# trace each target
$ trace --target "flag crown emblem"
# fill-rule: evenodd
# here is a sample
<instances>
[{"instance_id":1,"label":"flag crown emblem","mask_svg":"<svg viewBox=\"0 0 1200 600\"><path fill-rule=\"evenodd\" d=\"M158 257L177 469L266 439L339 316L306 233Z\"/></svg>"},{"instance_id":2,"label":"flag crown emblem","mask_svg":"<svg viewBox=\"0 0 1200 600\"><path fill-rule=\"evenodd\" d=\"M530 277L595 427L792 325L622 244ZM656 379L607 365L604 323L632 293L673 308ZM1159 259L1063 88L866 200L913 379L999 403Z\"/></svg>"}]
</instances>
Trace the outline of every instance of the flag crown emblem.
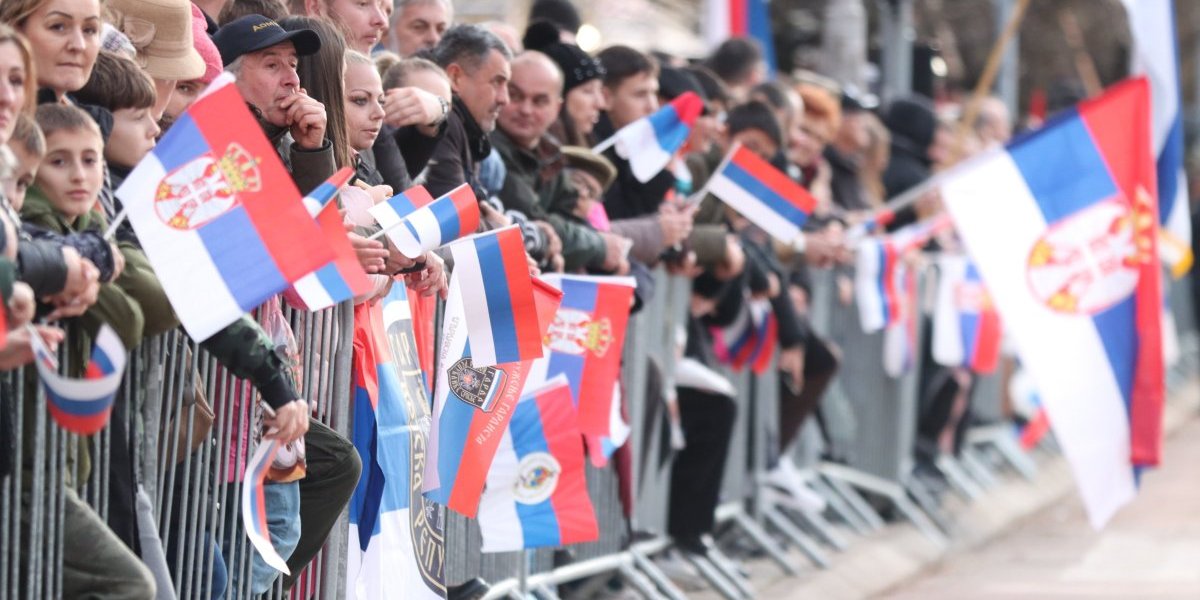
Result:
<instances>
[{"instance_id":1,"label":"flag crown emblem","mask_svg":"<svg viewBox=\"0 0 1200 600\"><path fill-rule=\"evenodd\" d=\"M612 325L608 317L593 321L587 312L560 308L545 337L545 345L552 350L565 353L579 355L589 351L602 358L606 354L613 341Z\"/></svg>"},{"instance_id":2,"label":"flag crown emblem","mask_svg":"<svg viewBox=\"0 0 1200 600\"><path fill-rule=\"evenodd\" d=\"M464 357L451 366L448 372L448 384L451 392L461 400L485 412L490 411L497 396L497 392L503 388L508 376L503 370L493 367L478 368L473 365L470 357Z\"/></svg>"},{"instance_id":3,"label":"flag crown emblem","mask_svg":"<svg viewBox=\"0 0 1200 600\"><path fill-rule=\"evenodd\" d=\"M534 452L522 458L518 467L518 477L514 485L514 493L516 501L526 504L538 504L550 498L555 490L562 470L561 465L551 454L543 452Z\"/></svg>"},{"instance_id":4,"label":"flag crown emblem","mask_svg":"<svg viewBox=\"0 0 1200 600\"><path fill-rule=\"evenodd\" d=\"M183 230L194 229L212 220L231 209L237 202L237 194L244 192L257 192L261 190L263 177L258 165L260 161L252 156L243 146L237 143L230 143L222 155L214 159L212 154L206 153L178 167L163 177L155 195L155 210L159 217L170 227Z\"/></svg>"},{"instance_id":5,"label":"flag crown emblem","mask_svg":"<svg viewBox=\"0 0 1200 600\"><path fill-rule=\"evenodd\" d=\"M1094 315L1121 301L1134 292L1139 276L1138 270L1150 245L1148 237L1154 235L1154 216L1147 211L1148 201L1139 199L1132 207L1119 195L1079 211L1055 223L1033 244L1027 259L1027 281L1033 294L1053 311L1068 314Z\"/></svg>"}]
</instances>

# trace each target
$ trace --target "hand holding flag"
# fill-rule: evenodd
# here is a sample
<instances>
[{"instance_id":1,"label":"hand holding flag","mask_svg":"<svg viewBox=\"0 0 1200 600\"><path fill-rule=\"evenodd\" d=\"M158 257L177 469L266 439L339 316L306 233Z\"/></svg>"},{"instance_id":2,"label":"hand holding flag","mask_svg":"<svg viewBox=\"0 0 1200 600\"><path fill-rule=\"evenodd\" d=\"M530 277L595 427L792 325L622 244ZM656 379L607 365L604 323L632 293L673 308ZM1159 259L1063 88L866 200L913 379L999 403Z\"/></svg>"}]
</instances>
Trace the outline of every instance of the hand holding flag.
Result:
<instances>
[{"instance_id":1,"label":"hand holding flag","mask_svg":"<svg viewBox=\"0 0 1200 600\"><path fill-rule=\"evenodd\" d=\"M325 240L335 252L335 259L313 272L296 281L292 288L304 306L311 311L321 310L369 292L371 285L346 234L343 221L334 198L353 174L353 170L347 167L338 171L328 180L309 193L303 200L306 209L318 223Z\"/></svg>"},{"instance_id":2,"label":"hand holding flag","mask_svg":"<svg viewBox=\"0 0 1200 600\"><path fill-rule=\"evenodd\" d=\"M423 186L417 186L371 208L370 212L384 229L371 238L373 239L385 234L404 256L415 259L428 251L436 249L474 232L479 228L480 210L474 193L468 184L463 184L438 198L433 200Z\"/></svg>"},{"instance_id":3,"label":"hand holding flag","mask_svg":"<svg viewBox=\"0 0 1200 600\"><path fill-rule=\"evenodd\" d=\"M55 421L66 430L82 435L91 435L101 430L108 422L117 391L122 381L127 358L125 349L115 331L105 323L98 332L92 354L82 379L73 379L58 374L58 361L43 341L38 331L31 325L27 325L40 379L46 392L49 410Z\"/></svg>"}]
</instances>

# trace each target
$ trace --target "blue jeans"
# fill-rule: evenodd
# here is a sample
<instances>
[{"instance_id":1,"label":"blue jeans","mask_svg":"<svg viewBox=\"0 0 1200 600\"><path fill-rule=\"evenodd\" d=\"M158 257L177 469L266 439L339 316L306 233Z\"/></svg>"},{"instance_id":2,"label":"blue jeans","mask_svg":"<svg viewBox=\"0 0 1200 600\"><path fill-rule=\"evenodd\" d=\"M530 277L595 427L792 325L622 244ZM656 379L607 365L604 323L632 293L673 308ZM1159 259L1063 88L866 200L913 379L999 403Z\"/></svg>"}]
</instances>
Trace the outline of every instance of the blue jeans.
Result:
<instances>
[{"instance_id":1,"label":"blue jeans","mask_svg":"<svg viewBox=\"0 0 1200 600\"><path fill-rule=\"evenodd\" d=\"M263 486L268 528L272 544L281 557L286 560L294 551L301 535L300 502L299 482L268 484ZM251 592L255 594L262 594L269 590L274 581L281 573L273 567L267 564L258 553L254 552L252 558Z\"/></svg>"}]
</instances>

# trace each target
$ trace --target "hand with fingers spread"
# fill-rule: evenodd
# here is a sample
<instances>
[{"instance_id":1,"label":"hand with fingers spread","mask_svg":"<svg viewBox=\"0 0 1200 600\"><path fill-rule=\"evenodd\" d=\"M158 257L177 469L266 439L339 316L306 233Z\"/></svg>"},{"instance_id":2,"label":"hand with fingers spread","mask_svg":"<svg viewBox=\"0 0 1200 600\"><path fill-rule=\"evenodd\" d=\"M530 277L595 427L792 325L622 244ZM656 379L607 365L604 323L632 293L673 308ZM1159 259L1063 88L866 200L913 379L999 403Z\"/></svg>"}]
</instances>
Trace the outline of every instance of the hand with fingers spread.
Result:
<instances>
[{"instance_id":1,"label":"hand with fingers spread","mask_svg":"<svg viewBox=\"0 0 1200 600\"><path fill-rule=\"evenodd\" d=\"M306 434L309 427L309 403L302 399L297 399L272 411L269 407L264 406L264 423L268 428L263 437L277 440L282 444L292 443Z\"/></svg>"},{"instance_id":2,"label":"hand with fingers spread","mask_svg":"<svg viewBox=\"0 0 1200 600\"><path fill-rule=\"evenodd\" d=\"M386 92L384 101L385 123L394 127L402 127L412 125L420 127L436 126L443 117L442 103L436 95L416 87L410 86L390 89Z\"/></svg>"},{"instance_id":3,"label":"hand with fingers spread","mask_svg":"<svg viewBox=\"0 0 1200 600\"><path fill-rule=\"evenodd\" d=\"M318 150L324 145L327 120L325 108L320 102L308 96L304 88L299 88L297 92L289 96L280 102L280 107L285 113L288 126L296 145L303 150Z\"/></svg>"},{"instance_id":4,"label":"hand with fingers spread","mask_svg":"<svg viewBox=\"0 0 1200 600\"><path fill-rule=\"evenodd\" d=\"M413 291L423 296L432 296L439 293L445 300L448 292L448 284L444 261L435 252L426 252L422 260L425 265L425 269L405 276Z\"/></svg>"}]
</instances>

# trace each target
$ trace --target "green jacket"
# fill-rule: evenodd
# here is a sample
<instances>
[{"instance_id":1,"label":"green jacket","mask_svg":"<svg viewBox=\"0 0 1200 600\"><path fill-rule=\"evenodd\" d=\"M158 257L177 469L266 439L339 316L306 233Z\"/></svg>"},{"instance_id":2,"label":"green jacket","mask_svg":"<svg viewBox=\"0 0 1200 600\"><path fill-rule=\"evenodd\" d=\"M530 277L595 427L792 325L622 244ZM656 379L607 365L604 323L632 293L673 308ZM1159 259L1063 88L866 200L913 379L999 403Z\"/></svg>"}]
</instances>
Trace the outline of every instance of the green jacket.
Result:
<instances>
[{"instance_id":1,"label":"green jacket","mask_svg":"<svg viewBox=\"0 0 1200 600\"><path fill-rule=\"evenodd\" d=\"M545 136L536 152L518 146L501 130L497 129L491 136L493 146L499 153L507 169L504 185L498 195L506 208L520 211L531 219L548 222L562 241L565 270L571 272L589 268L601 269L606 256L606 246L603 238L595 229L571 215L579 195L569 181L561 164L563 160L558 144Z\"/></svg>"},{"instance_id":2,"label":"green jacket","mask_svg":"<svg viewBox=\"0 0 1200 600\"><path fill-rule=\"evenodd\" d=\"M17 279L17 273L16 264L5 257L0 256L0 311L6 311L8 303L12 295L13 287Z\"/></svg>"}]
</instances>

